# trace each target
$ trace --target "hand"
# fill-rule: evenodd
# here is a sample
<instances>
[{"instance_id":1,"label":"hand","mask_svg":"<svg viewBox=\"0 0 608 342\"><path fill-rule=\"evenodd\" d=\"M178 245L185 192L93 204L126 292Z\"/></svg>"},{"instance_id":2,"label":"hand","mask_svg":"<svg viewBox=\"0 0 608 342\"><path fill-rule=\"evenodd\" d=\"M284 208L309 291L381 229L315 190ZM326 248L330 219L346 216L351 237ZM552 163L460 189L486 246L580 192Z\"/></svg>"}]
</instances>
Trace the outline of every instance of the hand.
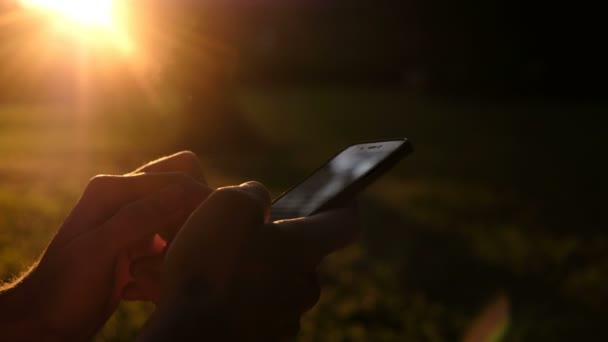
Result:
<instances>
[{"instance_id":1,"label":"hand","mask_svg":"<svg viewBox=\"0 0 608 342\"><path fill-rule=\"evenodd\" d=\"M257 341L274 341L295 335L299 329L300 316L317 302L320 290L316 280L316 268L325 255L352 242L358 231L355 212L350 209L333 210L312 217L269 223L270 198L266 189L258 183L250 182L240 186L219 189L210 195L192 215L178 234L166 254L161 297L157 311L140 336L141 340L159 340L204 337L211 339Z\"/></svg>"},{"instance_id":2,"label":"hand","mask_svg":"<svg viewBox=\"0 0 608 342\"><path fill-rule=\"evenodd\" d=\"M157 302L160 291L160 277L161 267L164 257L164 252L187 217L200 203L195 201L193 207L186 208L184 218L171 229L145 238L137 243L119 257L120 266L117 270L118 283L122 284L127 283L119 292L124 300ZM133 171L130 175L145 173L152 174L172 172L179 172L191 177L197 182L207 185L203 172L197 157L193 152L185 151L153 161Z\"/></svg>"},{"instance_id":3,"label":"hand","mask_svg":"<svg viewBox=\"0 0 608 342\"><path fill-rule=\"evenodd\" d=\"M146 258L153 258L163 252L164 247L193 210L212 190L191 176L195 170L177 166L192 155L182 153L151 164L135 173L122 176L97 176L90 181L81 198L45 251L40 261L29 274L14 290L16 307L15 317L21 318L22 328L30 330L34 328L48 340L85 340L91 337L105 322L115 309L121 297L152 299L150 268L143 268L137 264ZM162 172L180 168L183 172ZM134 273L134 278L129 276L130 267Z\"/></svg>"}]
</instances>

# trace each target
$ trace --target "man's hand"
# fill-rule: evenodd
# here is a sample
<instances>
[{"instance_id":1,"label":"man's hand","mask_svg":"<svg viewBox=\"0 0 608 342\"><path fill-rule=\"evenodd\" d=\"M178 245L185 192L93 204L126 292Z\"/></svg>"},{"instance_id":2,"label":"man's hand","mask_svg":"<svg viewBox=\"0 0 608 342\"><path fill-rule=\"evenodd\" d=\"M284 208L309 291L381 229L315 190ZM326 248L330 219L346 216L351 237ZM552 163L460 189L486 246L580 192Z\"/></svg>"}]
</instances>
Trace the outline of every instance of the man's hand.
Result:
<instances>
[{"instance_id":1,"label":"man's hand","mask_svg":"<svg viewBox=\"0 0 608 342\"><path fill-rule=\"evenodd\" d=\"M211 189L204 189L208 192L199 200L192 201L193 206L188 206L184 212L183 219L171 229L145 238L133 246L118 259L121 264L117 272L120 279L129 279L128 283L120 292L122 299L127 300L156 302L159 296L160 288L160 277L161 267L164 257L164 252L185 220L207 195ZM153 161L139 168L130 174L134 175L143 173L154 174L178 172L190 177L197 182L207 185L204 175L197 156L193 152L186 151ZM119 280L120 284L124 282Z\"/></svg>"},{"instance_id":2,"label":"man's hand","mask_svg":"<svg viewBox=\"0 0 608 342\"><path fill-rule=\"evenodd\" d=\"M266 189L258 183L250 182L240 186L219 189L210 195L192 215L178 234L167 252L164 268L161 296L157 311L142 333L139 339L155 341L190 339L203 337L212 340L275 341L295 335L298 331L300 316L317 302L320 290L316 278L316 268L325 255L348 244L357 236L358 226L355 213L350 208L326 212L312 217L269 223L270 197Z\"/></svg>"},{"instance_id":3,"label":"man's hand","mask_svg":"<svg viewBox=\"0 0 608 342\"><path fill-rule=\"evenodd\" d=\"M16 329L28 329L44 336L46 340L85 340L91 337L105 322L115 309L121 298L147 300L155 300L158 293L158 270L164 249L190 214L211 191L204 183L200 169L192 165L193 154L181 153L150 164L134 173L122 176L97 176L90 181L81 198L44 253L39 263L33 267L29 275L11 290L10 303L14 304L13 317ZM31 340L30 335L21 331L22 335L13 337Z\"/></svg>"}]
</instances>

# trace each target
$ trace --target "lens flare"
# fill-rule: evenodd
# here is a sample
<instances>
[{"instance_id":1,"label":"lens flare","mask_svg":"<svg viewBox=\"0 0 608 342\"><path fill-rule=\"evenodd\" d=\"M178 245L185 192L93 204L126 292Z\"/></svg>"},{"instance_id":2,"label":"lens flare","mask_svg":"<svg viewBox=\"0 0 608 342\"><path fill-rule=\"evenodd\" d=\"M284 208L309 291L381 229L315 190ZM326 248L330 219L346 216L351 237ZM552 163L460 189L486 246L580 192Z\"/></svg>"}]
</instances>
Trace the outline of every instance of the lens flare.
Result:
<instances>
[{"instance_id":1,"label":"lens flare","mask_svg":"<svg viewBox=\"0 0 608 342\"><path fill-rule=\"evenodd\" d=\"M128 20L125 15L125 1L115 0L19 0L23 8L44 13L49 17L52 30L66 37L76 38L84 46L99 50L110 48L116 49L131 55L135 49L135 45L130 33Z\"/></svg>"},{"instance_id":2,"label":"lens flare","mask_svg":"<svg viewBox=\"0 0 608 342\"><path fill-rule=\"evenodd\" d=\"M33 8L43 10L59 16L71 21L87 26L94 26L106 28L112 28L114 24L113 16L114 8L114 0L20 0L21 4L28 8Z\"/></svg>"}]
</instances>

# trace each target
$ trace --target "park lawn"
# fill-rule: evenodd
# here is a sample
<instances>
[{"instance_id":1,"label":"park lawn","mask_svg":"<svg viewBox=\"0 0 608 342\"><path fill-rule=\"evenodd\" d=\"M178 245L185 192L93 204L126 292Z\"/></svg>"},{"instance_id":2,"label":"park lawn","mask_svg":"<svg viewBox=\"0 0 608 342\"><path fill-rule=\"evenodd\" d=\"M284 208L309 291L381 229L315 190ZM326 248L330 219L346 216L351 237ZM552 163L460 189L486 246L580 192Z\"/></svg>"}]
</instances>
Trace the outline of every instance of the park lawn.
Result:
<instances>
[{"instance_id":1,"label":"park lawn","mask_svg":"<svg viewBox=\"0 0 608 342\"><path fill-rule=\"evenodd\" d=\"M88 113L57 105L16 104L0 106L0 273L5 280L19 272L40 254L92 175L99 173L123 173L148 160L169 153L176 146L190 148L199 153L211 185L218 186L254 179L261 180L278 194L342 147L356 141L403 136L413 139L415 152L363 195L360 205L364 226L361 243L331 257L323 266L322 280L325 288L320 304L302 321L301 341L454 340L460 338L487 304L504 295L510 307L510 315L496 323L496 330L506 329L506 340L565 339L602 328L597 314L608 299L607 290L602 287L608 277L607 237L587 227L595 224L593 217L575 227L563 228L571 221L557 222L549 217L564 205L554 182L579 172L560 157L562 152L581 151L574 160L589 163L588 157L594 155L597 128L590 118L601 110L591 104L583 105L437 99L416 96L397 89L350 87L305 87L284 88L239 88L233 99L241 119L270 147L267 152L248 153L246 144L227 152L173 144L183 119L175 116L172 108L152 113L136 108L120 109L107 113ZM97 340L131 340L152 307L138 303L122 305L98 336ZM577 138L574 144L560 139L566 133ZM549 162L561 163L559 171L545 167ZM570 216L586 214L582 204ZM577 194L575 187L563 184L569 194ZM573 112L578 116L578 126L571 123ZM574 257L586 260L583 264L571 263Z\"/></svg>"}]
</instances>

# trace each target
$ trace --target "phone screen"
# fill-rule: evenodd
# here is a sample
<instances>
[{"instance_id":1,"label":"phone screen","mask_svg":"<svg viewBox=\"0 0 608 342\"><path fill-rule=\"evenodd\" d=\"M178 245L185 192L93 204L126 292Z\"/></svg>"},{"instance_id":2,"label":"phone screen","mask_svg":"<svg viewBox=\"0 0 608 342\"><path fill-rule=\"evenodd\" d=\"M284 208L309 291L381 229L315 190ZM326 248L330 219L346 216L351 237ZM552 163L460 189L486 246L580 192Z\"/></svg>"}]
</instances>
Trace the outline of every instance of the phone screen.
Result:
<instances>
[{"instance_id":1,"label":"phone screen","mask_svg":"<svg viewBox=\"0 0 608 342\"><path fill-rule=\"evenodd\" d=\"M344 150L299 184L279 197L272 205L271 216L271 221L307 216L311 215L362 177L371 172L404 144L405 140L396 140L352 145Z\"/></svg>"}]
</instances>

